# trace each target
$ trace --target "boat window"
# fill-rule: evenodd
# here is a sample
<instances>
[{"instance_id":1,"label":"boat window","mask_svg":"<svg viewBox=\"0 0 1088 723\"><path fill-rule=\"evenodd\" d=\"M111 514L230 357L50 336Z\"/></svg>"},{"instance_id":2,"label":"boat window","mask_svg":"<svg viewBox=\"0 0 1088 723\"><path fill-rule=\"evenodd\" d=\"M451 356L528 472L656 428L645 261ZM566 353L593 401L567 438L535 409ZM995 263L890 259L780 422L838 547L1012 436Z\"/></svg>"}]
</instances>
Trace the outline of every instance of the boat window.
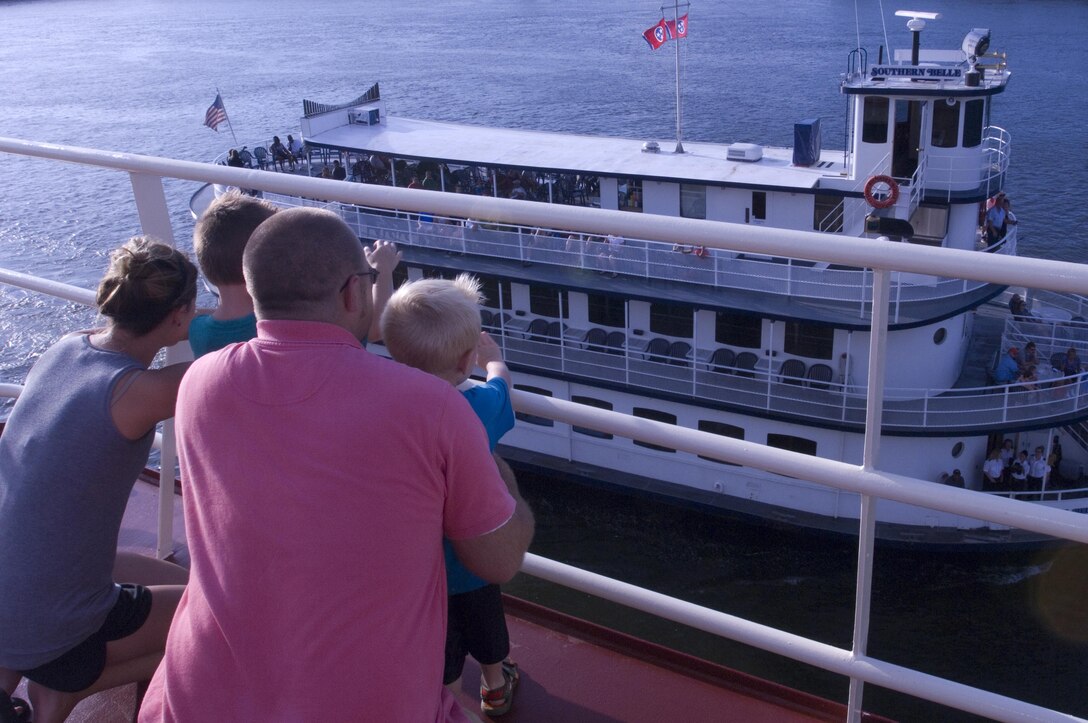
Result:
<instances>
[{"instance_id":1,"label":"boat window","mask_svg":"<svg viewBox=\"0 0 1088 723\"><path fill-rule=\"evenodd\" d=\"M783 348L784 352L790 355L821 359L832 359L834 332L833 327L795 321L787 321L785 325L785 336Z\"/></svg>"},{"instance_id":2,"label":"boat window","mask_svg":"<svg viewBox=\"0 0 1088 723\"><path fill-rule=\"evenodd\" d=\"M675 425L677 421L677 417L672 414L658 410L647 408L635 407L632 411L633 416ZM632 440L635 445L664 452L675 453L675 449L665 447L637 440Z\"/></svg>"},{"instance_id":3,"label":"boat window","mask_svg":"<svg viewBox=\"0 0 1088 723\"><path fill-rule=\"evenodd\" d=\"M594 407L611 411L614 406L609 402L589 397L573 395L570 400L576 403ZM574 432L585 435L602 439L613 440L613 435L609 433L603 432L593 429L576 426L571 427Z\"/></svg>"},{"instance_id":4,"label":"boat window","mask_svg":"<svg viewBox=\"0 0 1088 723\"><path fill-rule=\"evenodd\" d=\"M626 304L624 298L593 294L587 294L588 320L593 326L604 326L622 329L626 327Z\"/></svg>"},{"instance_id":5,"label":"boat window","mask_svg":"<svg viewBox=\"0 0 1088 723\"><path fill-rule=\"evenodd\" d=\"M813 230L825 232L843 232L843 199L835 196L816 194L814 202Z\"/></svg>"},{"instance_id":6,"label":"boat window","mask_svg":"<svg viewBox=\"0 0 1088 723\"><path fill-rule=\"evenodd\" d=\"M483 306L491 308L495 308L508 309L512 308L510 281L500 281L494 278L484 277L480 277L481 285L481 291L485 298Z\"/></svg>"},{"instance_id":7,"label":"boat window","mask_svg":"<svg viewBox=\"0 0 1088 723\"><path fill-rule=\"evenodd\" d=\"M403 263L394 268L392 276L394 288L398 288L409 279L408 265Z\"/></svg>"},{"instance_id":8,"label":"boat window","mask_svg":"<svg viewBox=\"0 0 1088 723\"><path fill-rule=\"evenodd\" d=\"M720 311L716 313L715 326L715 341L721 344L744 348L761 348L762 321L760 317Z\"/></svg>"},{"instance_id":9,"label":"boat window","mask_svg":"<svg viewBox=\"0 0 1088 723\"><path fill-rule=\"evenodd\" d=\"M625 211L642 212L643 208L642 187L642 183L641 179L619 179L618 191L619 190L618 208Z\"/></svg>"},{"instance_id":10,"label":"boat window","mask_svg":"<svg viewBox=\"0 0 1088 723\"><path fill-rule=\"evenodd\" d=\"M554 427L554 421L550 419L521 412L515 412L516 419L530 424L541 426L550 427ZM548 397L552 397L553 393L549 390L527 385L515 384L514 389Z\"/></svg>"},{"instance_id":11,"label":"boat window","mask_svg":"<svg viewBox=\"0 0 1088 723\"><path fill-rule=\"evenodd\" d=\"M965 102L964 120L963 147L970 148L979 146L982 140L985 110L985 99L978 99Z\"/></svg>"},{"instance_id":12,"label":"boat window","mask_svg":"<svg viewBox=\"0 0 1088 723\"><path fill-rule=\"evenodd\" d=\"M952 104L945 100L936 100L933 104L933 110L931 136L931 146L939 148L949 148L956 147L957 143L959 128L960 105L958 101L948 99Z\"/></svg>"},{"instance_id":13,"label":"boat window","mask_svg":"<svg viewBox=\"0 0 1088 723\"><path fill-rule=\"evenodd\" d=\"M434 268L426 267L422 269L422 277L426 279L442 279L451 280L457 276L459 272L455 270L450 269Z\"/></svg>"},{"instance_id":14,"label":"boat window","mask_svg":"<svg viewBox=\"0 0 1088 723\"><path fill-rule=\"evenodd\" d=\"M947 206L933 206L920 204L910 218L910 225L914 232L912 242L930 245L940 245L948 234L948 227L949 210Z\"/></svg>"},{"instance_id":15,"label":"boat window","mask_svg":"<svg viewBox=\"0 0 1088 723\"><path fill-rule=\"evenodd\" d=\"M766 203L767 199L766 192L760 191L753 191L751 209L753 219L762 220L766 220Z\"/></svg>"},{"instance_id":16,"label":"boat window","mask_svg":"<svg viewBox=\"0 0 1088 723\"><path fill-rule=\"evenodd\" d=\"M815 441L791 435L771 433L767 434L767 446L808 455L816 456L817 449L817 445Z\"/></svg>"},{"instance_id":17,"label":"boat window","mask_svg":"<svg viewBox=\"0 0 1088 723\"><path fill-rule=\"evenodd\" d=\"M707 432L734 439L743 440L745 436L743 428L728 424L709 420L699 420L698 425L699 431ZM727 462L714 458L699 455L700 458L721 464L732 466L741 466L734 463Z\"/></svg>"},{"instance_id":18,"label":"boat window","mask_svg":"<svg viewBox=\"0 0 1088 723\"><path fill-rule=\"evenodd\" d=\"M862 141L866 143L886 143L888 138L889 104L889 99L884 97L867 97L864 103Z\"/></svg>"},{"instance_id":19,"label":"boat window","mask_svg":"<svg viewBox=\"0 0 1088 723\"><path fill-rule=\"evenodd\" d=\"M680 213L681 217L689 218L706 219L706 187L702 185L680 184Z\"/></svg>"},{"instance_id":20,"label":"boat window","mask_svg":"<svg viewBox=\"0 0 1088 723\"><path fill-rule=\"evenodd\" d=\"M946 340L947 336L947 331L944 327L940 327L934 332L933 341L935 345L940 345Z\"/></svg>"},{"instance_id":21,"label":"boat window","mask_svg":"<svg viewBox=\"0 0 1088 723\"><path fill-rule=\"evenodd\" d=\"M566 290L562 290L552 287L530 285L529 289L530 303L530 310L534 315L555 318L569 318L569 310Z\"/></svg>"},{"instance_id":22,"label":"boat window","mask_svg":"<svg viewBox=\"0 0 1088 723\"><path fill-rule=\"evenodd\" d=\"M694 311L691 307L660 303L650 303L650 331L655 334L668 335L666 336L691 338L693 334Z\"/></svg>"},{"instance_id":23,"label":"boat window","mask_svg":"<svg viewBox=\"0 0 1088 723\"><path fill-rule=\"evenodd\" d=\"M952 457L957 458L961 456L964 450L965 446L963 442L958 442L953 445L952 451Z\"/></svg>"}]
</instances>

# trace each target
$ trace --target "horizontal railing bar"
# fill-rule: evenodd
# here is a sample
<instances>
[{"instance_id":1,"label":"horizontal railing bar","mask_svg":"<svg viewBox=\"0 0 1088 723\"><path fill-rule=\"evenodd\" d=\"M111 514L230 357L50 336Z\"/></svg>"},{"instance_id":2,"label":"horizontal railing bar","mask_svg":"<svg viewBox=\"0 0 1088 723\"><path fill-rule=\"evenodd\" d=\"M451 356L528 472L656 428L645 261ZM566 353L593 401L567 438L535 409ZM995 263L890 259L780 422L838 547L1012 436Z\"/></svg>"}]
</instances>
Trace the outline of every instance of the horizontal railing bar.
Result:
<instances>
[{"instance_id":1,"label":"horizontal railing bar","mask_svg":"<svg viewBox=\"0 0 1088 723\"><path fill-rule=\"evenodd\" d=\"M176 178L381 207L534 226L552 226L589 233L651 238L757 254L799 258L880 269L945 276L994 283L1081 293L1088 287L1088 266L1049 260L978 253L974 251L900 244L808 231L770 228L733 223L541 203L355 183L178 160L0 137L0 151L42 158Z\"/></svg>"},{"instance_id":2,"label":"horizontal railing bar","mask_svg":"<svg viewBox=\"0 0 1088 723\"><path fill-rule=\"evenodd\" d=\"M527 574L729 639L833 672L999 721L1078 721L1082 719L1008 697L965 685L866 656L855 656L849 651L668 596L532 554L527 554L521 570Z\"/></svg>"}]
</instances>

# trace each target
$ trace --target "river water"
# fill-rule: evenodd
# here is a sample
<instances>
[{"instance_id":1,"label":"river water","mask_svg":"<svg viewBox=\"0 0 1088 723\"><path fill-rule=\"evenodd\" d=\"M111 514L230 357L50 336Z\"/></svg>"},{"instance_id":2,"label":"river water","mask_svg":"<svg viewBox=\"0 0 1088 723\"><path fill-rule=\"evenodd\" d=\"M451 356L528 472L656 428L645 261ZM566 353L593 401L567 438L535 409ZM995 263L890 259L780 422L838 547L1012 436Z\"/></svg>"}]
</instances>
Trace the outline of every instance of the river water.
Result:
<instances>
[{"instance_id":1,"label":"river water","mask_svg":"<svg viewBox=\"0 0 1088 723\"><path fill-rule=\"evenodd\" d=\"M646 0L445 0L261 2L56 0L0 3L0 54L5 102L0 103L0 135L205 161L234 144L225 125L218 134L202 126L204 112L220 89L239 144L297 131L302 98L326 102L348 101L379 80L390 113L547 130L620 135L669 143L675 138L672 45L652 53L640 35L660 17L660 4ZM525 485L541 520L533 551L844 647L850 644L855 551L851 542L763 529L657 501L528 476ZM1082 610L1084 559L1075 554L930 556L880 552L874 588L871 653L883 658L1088 717L1085 637ZM821 117L824 149L843 147L846 105L836 83L858 38L874 58L884 35L879 4L828 0L796 0L790 3L695 3L682 53L684 139L789 146L795 120ZM923 32L923 47L956 48L967 29L985 26L993 31L993 48L1008 52L1013 81L994 105L992 122L1012 132L1013 150L1008 190L1020 219L1021 254L1083 262L1088 210L1080 191L1088 185L1083 118L1088 106L1088 50L1080 38L1088 24L1088 5L1079 0L927 2L923 9L944 13ZM111 248L140 230L127 178L122 174L15 157L0 157L0 265L93 288ZM842 700L845 682L736 645L726 645L523 579L516 588L745 669ZM0 382L21 382L34 358L62 332L90 324L91 314L0 286ZM868 708L909 720L963 720L872 688L866 698ZM187 206L193 184L166 182L179 246L191 248ZM909 47L909 35L889 4L884 13L891 47Z\"/></svg>"}]
</instances>

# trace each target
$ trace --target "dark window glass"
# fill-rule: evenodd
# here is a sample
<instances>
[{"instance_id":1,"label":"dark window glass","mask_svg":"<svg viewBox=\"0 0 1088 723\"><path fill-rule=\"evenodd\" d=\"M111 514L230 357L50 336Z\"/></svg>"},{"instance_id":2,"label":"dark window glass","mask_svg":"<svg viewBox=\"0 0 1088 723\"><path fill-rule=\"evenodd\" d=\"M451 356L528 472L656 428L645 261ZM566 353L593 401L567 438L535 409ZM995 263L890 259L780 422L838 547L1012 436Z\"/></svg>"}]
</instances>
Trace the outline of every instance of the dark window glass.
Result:
<instances>
[{"instance_id":1,"label":"dark window glass","mask_svg":"<svg viewBox=\"0 0 1088 723\"><path fill-rule=\"evenodd\" d=\"M981 145L984 124L985 104L985 99L969 100L965 103L964 120L963 147L971 148Z\"/></svg>"},{"instance_id":2,"label":"dark window glass","mask_svg":"<svg viewBox=\"0 0 1088 723\"><path fill-rule=\"evenodd\" d=\"M787 354L812 358L825 359L832 359L834 328L801 322L787 321L785 328L785 337L783 349Z\"/></svg>"},{"instance_id":3,"label":"dark window glass","mask_svg":"<svg viewBox=\"0 0 1088 723\"><path fill-rule=\"evenodd\" d=\"M802 438L790 435L770 433L767 437L767 446L813 456L816 456L817 446L815 441Z\"/></svg>"},{"instance_id":4,"label":"dark window glass","mask_svg":"<svg viewBox=\"0 0 1088 723\"><path fill-rule=\"evenodd\" d=\"M759 220L766 220L766 192L758 191L752 191L752 218Z\"/></svg>"},{"instance_id":5,"label":"dark window glass","mask_svg":"<svg viewBox=\"0 0 1088 723\"><path fill-rule=\"evenodd\" d=\"M422 268L423 278L430 279L445 279L449 280L454 278L459 272L447 269L433 268Z\"/></svg>"},{"instance_id":6,"label":"dark window glass","mask_svg":"<svg viewBox=\"0 0 1088 723\"><path fill-rule=\"evenodd\" d=\"M626 327L626 304L624 298L603 295L589 294L587 299L588 305L588 320L592 325L612 327L621 329Z\"/></svg>"},{"instance_id":7,"label":"dark window glass","mask_svg":"<svg viewBox=\"0 0 1088 723\"><path fill-rule=\"evenodd\" d=\"M394 268L393 275L393 282L394 288L398 288L408 280L408 265L401 263Z\"/></svg>"},{"instance_id":8,"label":"dark window glass","mask_svg":"<svg viewBox=\"0 0 1088 723\"><path fill-rule=\"evenodd\" d=\"M646 408L635 407L632 411L633 416L675 425L677 420L675 415L657 410ZM676 449L673 449L636 440L633 440L636 445L647 448L670 453L675 453Z\"/></svg>"},{"instance_id":9,"label":"dark window glass","mask_svg":"<svg viewBox=\"0 0 1088 723\"><path fill-rule=\"evenodd\" d=\"M550 427L554 426L553 420L546 418L520 412L516 412L515 416L517 420L536 425ZM548 397L552 397L553 393L549 390L526 385L515 384L513 388L523 391Z\"/></svg>"},{"instance_id":10,"label":"dark window glass","mask_svg":"<svg viewBox=\"0 0 1088 723\"><path fill-rule=\"evenodd\" d=\"M743 440L745 437L744 429L733 425L709 420L699 420L697 428L701 431L707 432L734 439ZM699 455L701 459L705 459L710 461L731 466L740 466L733 463L727 462L713 458Z\"/></svg>"},{"instance_id":11,"label":"dark window glass","mask_svg":"<svg viewBox=\"0 0 1088 723\"><path fill-rule=\"evenodd\" d=\"M618 192L619 190L619 209L627 211L642 212L643 208L642 189L642 183L641 179L619 179Z\"/></svg>"},{"instance_id":12,"label":"dark window glass","mask_svg":"<svg viewBox=\"0 0 1088 723\"><path fill-rule=\"evenodd\" d=\"M659 303L650 303L650 329L652 333L676 337L682 337L689 338L693 336L693 327L694 311L691 307Z\"/></svg>"},{"instance_id":13,"label":"dark window glass","mask_svg":"<svg viewBox=\"0 0 1088 723\"><path fill-rule=\"evenodd\" d=\"M706 187L701 185L681 184L680 189L680 213L681 217L702 219L706 219Z\"/></svg>"},{"instance_id":14,"label":"dark window glass","mask_svg":"<svg viewBox=\"0 0 1088 723\"><path fill-rule=\"evenodd\" d=\"M483 304L484 307L507 309L511 309L511 299L510 282L506 281L498 281L497 279L485 277L480 277L481 285L481 291L485 297Z\"/></svg>"},{"instance_id":15,"label":"dark window glass","mask_svg":"<svg viewBox=\"0 0 1088 723\"><path fill-rule=\"evenodd\" d=\"M530 286L530 310L534 315L555 318L568 318L569 312L567 301L567 292L553 287Z\"/></svg>"},{"instance_id":16,"label":"dark window glass","mask_svg":"<svg viewBox=\"0 0 1088 723\"><path fill-rule=\"evenodd\" d=\"M951 106L945 100L936 100L933 104L933 115L931 137L931 145L940 148L949 148L956 147L958 138L960 106L959 102L953 102Z\"/></svg>"},{"instance_id":17,"label":"dark window glass","mask_svg":"<svg viewBox=\"0 0 1088 723\"><path fill-rule=\"evenodd\" d=\"M613 405L609 402L588 397L573 395L571 401L581 404L607 410L613 410ZM572 426L573 431L585 435L598 438L612 440L614 435L585 427Z\"/></svg>"},{"instance_id":18,"label":"dark window glass","mask_svg":"<svg viewBox=\"0 0 1088 723\"><path fill-rule=\"evenodd\" d=\"M841 232L843 228L843 212L842 199L836 196L822 195L815 195L814 208L813 229L826 232Z\"/></svg>"},{"instance_id":19,"label":"dark window glass","mask_svg":"<svg viewBox=\"0 0 1088 723\"><path fill-rule=\"evenodd\" d=\"M717 312L715 323L715 341L721 344L737 347L748 348L761 348L762 319L757 316L744 315L727 312Z\"/></svg>"},{"instance_id":20,"label":"dark window glass","mask_svg":"<svg viewBox=\"0 0 1088 723\"><path fill-rule=\"evenodd\" d=\"M888 130L889 102L888 98L878 97L867 97L864 103L862 141L868 143L886 143L888 138Z\"/></svg>"}]
</instances>

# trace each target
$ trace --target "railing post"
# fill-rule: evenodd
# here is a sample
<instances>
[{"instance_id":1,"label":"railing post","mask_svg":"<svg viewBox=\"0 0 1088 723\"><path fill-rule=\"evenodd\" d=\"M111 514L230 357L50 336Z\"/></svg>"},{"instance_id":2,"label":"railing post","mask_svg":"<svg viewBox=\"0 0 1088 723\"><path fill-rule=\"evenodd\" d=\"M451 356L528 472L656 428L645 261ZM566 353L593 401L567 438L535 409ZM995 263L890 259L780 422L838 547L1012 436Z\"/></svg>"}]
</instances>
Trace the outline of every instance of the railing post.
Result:
<instances>
[{"instance_id":1,"label":"railing post","mask_svg":"<svg viewBox=\"0 0 1088 723\"><path fill-rule=\"evenodd\" d=\"M160 559L164 559L173 553L173 518L176 448L173 418L163 422L163 440L160 452L160 478L158 500L158 522L156 556ZM130 178L143 233L171 245L175 244L174 236L161 178L153 175L131 172ZM166 365L184 361L184 353L176 345L166 351Z\"/></svg>"},{"instance_id":2,"label":"railing post","mask_svg":"<svg viewBox=\"0 0 1088 723\"><path fill-rule=\"evenodd\" d=\"M863 445L863 469L876 469L878 462L883 408L889 301L890 295L890 271L873 269L873 297L870 330L870 354L867 386L866 424ZM860 498L858 557L852 655L855 659L866 655L870 616L872 574L875 538L876 499L864 494ZM861 718L864 683L860 679L851 677L849 686L848 719L852 723L858 723Z\"/></svg>"}]
</instances>

